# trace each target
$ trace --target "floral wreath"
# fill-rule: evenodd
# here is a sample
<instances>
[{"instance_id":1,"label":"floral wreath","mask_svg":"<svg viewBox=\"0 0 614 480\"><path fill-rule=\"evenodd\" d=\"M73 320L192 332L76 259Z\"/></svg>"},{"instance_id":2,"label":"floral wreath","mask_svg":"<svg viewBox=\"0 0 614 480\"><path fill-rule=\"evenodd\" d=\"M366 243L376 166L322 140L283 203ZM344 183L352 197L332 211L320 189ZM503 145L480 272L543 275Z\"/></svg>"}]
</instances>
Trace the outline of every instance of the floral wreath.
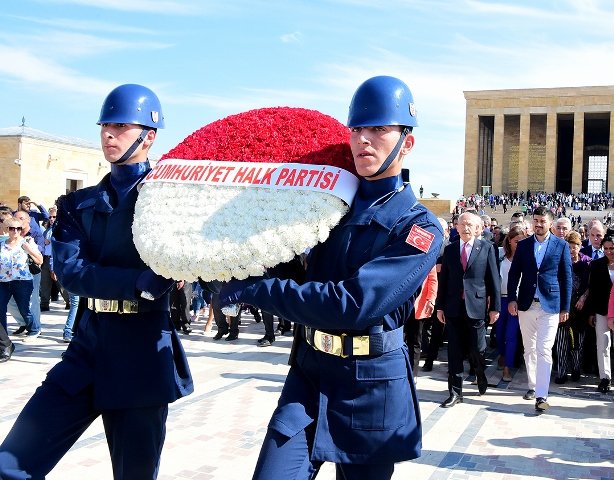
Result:
<instances>
[{"instance_id":1,"label":"floral wreath","mask_svg":"<svg viewBox=\"0 0 614 480\"><path fill-rule=\"evenodd\" d=\"M216 121L197 130L163 156L143 183L136 205L133 233L134 243L142 258L155 272L165 277L193 281L200 277L205 281L239 279L263 274L266 269L291 259L326 239L332 229L347 211L358 183L349 143L349 130L335 119L314 110L284 107L251 110ZM344 184L345 194L335 193L340 175Z\"/></svg>"}]
</instances>

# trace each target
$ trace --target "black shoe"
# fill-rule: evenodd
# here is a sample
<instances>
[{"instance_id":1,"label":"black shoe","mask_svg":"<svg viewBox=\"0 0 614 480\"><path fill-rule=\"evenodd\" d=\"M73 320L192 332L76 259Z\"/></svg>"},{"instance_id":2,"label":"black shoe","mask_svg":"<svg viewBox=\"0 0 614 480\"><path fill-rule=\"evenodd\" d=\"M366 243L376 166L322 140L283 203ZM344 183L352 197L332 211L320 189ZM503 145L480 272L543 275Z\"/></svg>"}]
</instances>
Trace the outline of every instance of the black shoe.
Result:
<instances>
[{"instance_id":1,"label":"black shoe","mask_svg":"<svg viewBox=\"0 0 614 480\"><path fill-rule=\"evenodd\" d=\"M213 340L217 341L218 340L222 339L223 336L226 335L227 332L221 332L219 330L213 338Z\"/></svg>"},{"instance_id":2,"label":"black shoe","mask_svg":"<svg viewBox=\"0 0 614 480\"><path fill-rule=\"evenodd\" d=\"M477 382L478 388L480 395L483 395L486 391L488 386L488 382L486 377L484 373L483 373L477 377Z\"/></svg>"},{"instance_id":3,"label":"black shoe","mask_svg":"<svg viewBox=\"0 0 614 480\"><path fill-rule=\"evenodd\" d=\"M535 390L530 389L524 394L523 399L526 400L531 400L535 399Z\"/></svg>"},{"instance_id":4,"label":"black shoe","mask_svg":"<svg viewBox=\"0 0 614 480\"><path fill-rule=\"evenodd\" d=\"M427 359L424 363L423 368L422 366L422 371L427 372L431 372L433 369L433 361Z\"/></svg>"},{"instance_id":5,"label":"black shoe","mask_svg":"<svg viewBox=\"0 0 614 480\"><path fill-rule=\"evenodd\" d=\"M579 381L581 376L580 371L573 371L571 375L571 377L572 381L576 382Z\"/></svg>"},{"instance_id":6,"label":"black shoe","mask_svg":"<svg viewBox=\"0 0 614 480\"><path fill-rule=\"evenodd\" d=\"M458 403L462 403L463 399L462 395L452 394L440 405L443 408L450 408L454 406Z\"/></svg>"},{"instance_id":7,"label":"black shoe","mask_svg":"<svg viewBox=\"0 0 614 480\"><path fill-rule=\"evenodd\" d=\"M50 311L50 307L48 306L40 306L40 310L41 312Z\"/></svg>"},{"instance_id":8,"label":"black shoe","mask_svg":"<svg viewBox=\"0 0 614 480\"><path fill-rule=\"evenodd\" d=\"M608 379L601 379L601 380L597 388L598 391L602 393L606 393L610 391L611 387L610 386L610 380Z\"/></svg>"},{"instance_id":9,"label":"black shoe","mask_svg":"<svg viewBox=\"0 0 614 480\"><path fill-rule=\"evenodd\" d=\"M268 339L265 338L263 341L258 343L258 346L261 347L267 347L272 346L273 342Z\"/></svg>"},{"instance_id":10,"label":"black shoe","mask_svg":"<svg viewBox=\"0 0 614 480\"><path fill-rule=\"evenodd\" d=\"M541 397L536 398L535 410L539 412L544 412L549 409L549 405L545 398Z\"/></svg>"},{"instance_id":11,"label":"black shoe","mask_svg":"<svg viewBox=\"0 0 614 480\"><path fill-rule=\"evenodd\" d=\"M13 332L13 335L17 336L20 335L24 335L26 332L26 326L20 326L18 329Z\"/></svg>"},{"instance_id":12,"label":"black shoe","mask_svg":"<svg viewBox=\"0 0 614 480\"><path fill-rule=\"evenodd\" d=\"M2 363L6 362L10 359L12 355L15 350L15 346L13 342L9 347L5 348L3 352L0 355L0 363Z\"/></svg>"},{"instance_id":13,"label":"black shoe","mask_svg":"<svg viewBox=\"0 0 614 480\"><path fill-rule=\"evenodd\" d=\"M231 334L224 340L229 341L231 341L239 339L238 338L238 334Z\"/></svg>"},{"instance_id":14,"label":"black shoe","mask_svg":"<svg viewBox=\"0 0 614 480\"><path fill-rule=\"evenodd\" d=\"M554 382L557 384L565 384L567 381L567 376L562 376L564 377L555 377Z\"/></svg>"},{"instance_id":15,"label":"black shoe","mask_svg":"<svg viewBox=\"0 0 614 480\"><path fill-rule=\"evenodd\" d=\"M256 323L260 323L262 320L260 313L256 311L254 314L254 319Z\"/></svg>"},{"instance_id":16,"label":"black shoe","mask_svg":"<svg viewBox=\"0 0 614 480\"><path fill-rule=\"evenodd\" d=\"M189 334L193 331L192 330L189 326L185 326L184 328L183 326L182 332L185 334Z\"/></svg>"}]
</instances>

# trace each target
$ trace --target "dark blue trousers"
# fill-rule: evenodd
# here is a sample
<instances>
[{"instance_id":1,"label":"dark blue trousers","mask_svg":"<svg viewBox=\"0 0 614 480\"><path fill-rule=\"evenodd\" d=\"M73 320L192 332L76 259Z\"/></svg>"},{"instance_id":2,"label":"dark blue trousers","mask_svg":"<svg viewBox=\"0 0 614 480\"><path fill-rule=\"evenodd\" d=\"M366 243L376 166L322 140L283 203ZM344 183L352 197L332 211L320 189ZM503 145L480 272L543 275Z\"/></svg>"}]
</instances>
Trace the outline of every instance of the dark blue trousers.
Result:
<instances>
[{"instance_id":1,"label":"dark blue trousers","mask_svg":"<svg viewBox=\"0 0 614 480\"><path fill-rule=\"evenodd\" d=\"M315 479L323 463L310 461L310 453L314 435L313 424L293 437L289 438L273 429L269 428L265 437L254 473L253 480L269 480L273 479L296 480L310 480ZM389 480L392 476L394 469L394 463L389 464L336 464L336 480Z\"/></svg>"},{"instance_id":2,"label":"dark blue trousers","mask_svg":"<svg viewBox=\"0 0 614 480\"><path fill-rule=\"evenodd\" d=\"M67 394L62 388L45 380L23 409L5 440L0 446L0 478L4 480L19 480L23 479L42 480L53 468L96 418L101 414L111 456L115 480L156 479L162 448L165 436L165 426L168 410L168 405L134 409L99 411L92 406L92 389L87 389L73 396Z\"/></svg>"}]
</instances>

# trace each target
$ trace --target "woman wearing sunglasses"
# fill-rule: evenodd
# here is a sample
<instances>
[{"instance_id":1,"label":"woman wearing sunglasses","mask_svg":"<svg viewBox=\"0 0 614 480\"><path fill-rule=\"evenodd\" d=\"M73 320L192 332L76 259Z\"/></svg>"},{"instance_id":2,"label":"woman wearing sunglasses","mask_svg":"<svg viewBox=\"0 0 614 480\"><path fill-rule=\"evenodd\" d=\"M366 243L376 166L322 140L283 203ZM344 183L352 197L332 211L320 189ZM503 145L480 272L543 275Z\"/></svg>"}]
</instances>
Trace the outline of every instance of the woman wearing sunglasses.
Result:
<instances>
[{"instance_id":1,"label":"woman wearing sunglasses","mask_svg":"<svg viewBox=\"0 0 614 480\"><path fill-rule=\"evenodd\" d=\"M7 306L9 299L13 296L20 312L28 326L33 322L29 304L33 288L33 277L28 268L28 255L38 264L42 263L42 256L33 240L21 237L22 224L18 219L8 219L4 222L9 238L0 242L0 324L7 331Z\"/></svg>"}]
</instances>

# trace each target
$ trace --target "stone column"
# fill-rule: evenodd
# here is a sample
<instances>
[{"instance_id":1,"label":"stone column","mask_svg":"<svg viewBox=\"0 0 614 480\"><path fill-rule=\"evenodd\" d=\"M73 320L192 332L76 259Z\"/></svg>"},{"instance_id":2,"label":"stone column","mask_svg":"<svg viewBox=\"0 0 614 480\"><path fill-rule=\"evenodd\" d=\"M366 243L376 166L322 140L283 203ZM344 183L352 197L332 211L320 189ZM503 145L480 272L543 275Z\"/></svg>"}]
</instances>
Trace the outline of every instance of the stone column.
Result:
<instances>
[{"instance_id":1,"label":"stone column","mask_svg":"<svg viewBox=\"0 0 614 480\"><path fill-rule=\"evenodd\" d=\"M557 116L556 112L547 112L546 140L545 176L545 181L544 188L546 192L555 192L557 168L556 170L557 136Z\"/></svg>"},{"instance_id":2,"label":"stone column","mask_svg":"<svg viewBox=\"0 0 614 480\"><path fill-rule=\"evenodd\" d=\"M470 195L476 192L481 192L481 187L477 185L478 161L478 148L479 126L479 119L478 115L467 111L466 120L465 148L464 169L464 174L463 195Z\"/></svg>"},{"instance_id":3,"label":"stone column","mask_svg":"<svg viewBox=\"0 0 614 480\"><path fill-rule=\"evenodd\" d=\"M496 114L494 118L493 149L493 159L492 182L492 192L496 194L500 194L508 191L507 179L503 179L503 148L504 144L503 140L504 136L504 114Z\"/></svg>"},{"instance_id":4,"label":"stone column","mask_svg":"<svg viewBox=\"0 0 614 480\"><path fill-rule=\"evenodd\" d=\"M529 154L530 132L530 114L526 112L520 115L519 153L518 190L526 192L528 185L528 166Z\"/></svg>"},{"instance_id":5,"label":"stone column","mask_svg":"<svg viewBox=\"0 0 614 480\"><path fill-rule=\"evenodd\" d=\"M573 150L572 182L572 193L578 193L582 192L583 167L584 155L584 111L576 111L574 114L574 127Z\"/></svg>"}]
</instances>

